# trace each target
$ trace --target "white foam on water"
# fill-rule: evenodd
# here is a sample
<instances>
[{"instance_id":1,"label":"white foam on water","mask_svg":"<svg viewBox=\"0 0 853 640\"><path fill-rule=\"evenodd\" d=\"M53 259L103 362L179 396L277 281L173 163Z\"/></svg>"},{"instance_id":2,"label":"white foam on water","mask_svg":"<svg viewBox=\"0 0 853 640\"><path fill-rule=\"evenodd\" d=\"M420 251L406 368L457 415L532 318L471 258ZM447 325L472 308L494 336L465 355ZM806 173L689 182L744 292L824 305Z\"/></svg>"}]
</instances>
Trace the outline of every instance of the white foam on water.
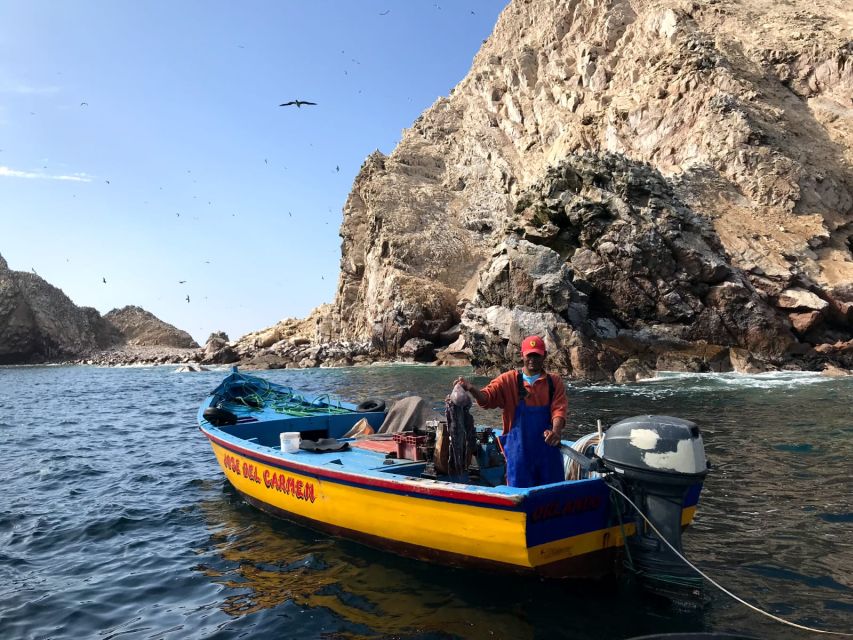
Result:
<instances>
[{"instance_id":1,"label":"white foam on water","mask_svg":"<svg viewBox=\"0 0 853 640\"><path fill-rule=\"evenodd\" d=\"M579 385L577 390L586 393L616 393L650 397L667 397L685 392L698 393L720 393L728 390L751 389L767 390L799 388L803 386L836 382L840 379L823 375L818 372L790 371L778 371L750 374L732 372L722 373L704 373L660 371L652 378L639 380L633 383L597 385Z\"/></svg>"},{"instance_id":2,"label":"white foam on water","mask_svg":"<svg viewBox=\"0 0 853 640\"><path fill-rule=\"evenodd\" d=\"M789 388L797 386L829 382L835 379L817 372L789 371L777 371L752 374L746 374L733 372L721 373L690 373L661 371L654 378L638 381L638 384L653 385L657 383L697 382L697 385L688 387L696 391L717 391L721 388L747 388L768 389Z\"/></svg>"}]
</instances>

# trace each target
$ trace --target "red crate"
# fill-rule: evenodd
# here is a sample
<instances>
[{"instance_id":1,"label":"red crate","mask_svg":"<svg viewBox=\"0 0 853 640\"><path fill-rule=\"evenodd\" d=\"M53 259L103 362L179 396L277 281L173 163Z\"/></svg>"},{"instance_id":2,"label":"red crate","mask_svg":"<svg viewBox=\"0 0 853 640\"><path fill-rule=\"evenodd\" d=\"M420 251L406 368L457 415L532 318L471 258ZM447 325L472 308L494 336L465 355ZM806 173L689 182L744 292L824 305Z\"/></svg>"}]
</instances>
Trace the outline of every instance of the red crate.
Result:
<instances>
[{"instance_id":1,"label":"red crate","mask_svg":"<svg viewBox=\"0 0 853 640\"><path fill-rule=\"evenodd\" d=\"M410 432L402 432L393 434L393 439L397 444L397 458L417 461L424 460L423 450L418 448L426 444L427 436L417 436Z\"/></svg>"}]
</instances>

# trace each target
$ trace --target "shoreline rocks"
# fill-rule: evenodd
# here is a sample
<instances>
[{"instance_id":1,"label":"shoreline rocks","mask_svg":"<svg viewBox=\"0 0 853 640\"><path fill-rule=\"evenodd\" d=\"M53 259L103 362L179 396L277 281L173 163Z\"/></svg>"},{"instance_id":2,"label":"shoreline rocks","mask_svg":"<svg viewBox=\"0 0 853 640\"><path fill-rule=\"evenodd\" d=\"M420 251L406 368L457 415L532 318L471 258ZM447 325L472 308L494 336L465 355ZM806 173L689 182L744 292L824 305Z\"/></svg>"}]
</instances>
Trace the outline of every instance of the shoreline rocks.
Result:
<instances>
[{"instance_id":1,"label":"shoreline rocks","mask_svg":"<svg viewBox=\"0 0 853 640\"><path fill-rule=\"evenodd\" d=\"M608 376L587 382L629 383L654 377L659 370L692 373L738 373L746 375L777 371L819 372L826 376L840 377L853 375L853 341L830 345L822 345L799 356L776 362L758 359L742 349L684 343L659 343L644 354L629 357ZM410 358L387 358L377 351L366 349L365 345L339 344L316 344L308 342L290 350L263 349L255 351L244 351L242 356L228 363L218 362L202 349L191 349L157 346L123 346L92 353L75 360L56 361L50 364L105 366L114 367L133 366L180 365L187 371L196 371L230 365L249 370L370 366L376 364L401 364L417 362ZM454 344L435 352L435 359L421 364L438 367L473 366L473 349L460 338ZM586 352L575 344L569 354L575 367L590 366L584 359L599 363L594 352ZM558 353L549 358L549 369L575 379L554 363L561 361ZM500 367L474 367L480 375L493 375L502 371ZM506 368L517 368L521 366L520 358L507 353ZM233 354L239 342L225 344ZM545 341L551 349L553 338L549 336Z\"/></svg>"}]
</instances>

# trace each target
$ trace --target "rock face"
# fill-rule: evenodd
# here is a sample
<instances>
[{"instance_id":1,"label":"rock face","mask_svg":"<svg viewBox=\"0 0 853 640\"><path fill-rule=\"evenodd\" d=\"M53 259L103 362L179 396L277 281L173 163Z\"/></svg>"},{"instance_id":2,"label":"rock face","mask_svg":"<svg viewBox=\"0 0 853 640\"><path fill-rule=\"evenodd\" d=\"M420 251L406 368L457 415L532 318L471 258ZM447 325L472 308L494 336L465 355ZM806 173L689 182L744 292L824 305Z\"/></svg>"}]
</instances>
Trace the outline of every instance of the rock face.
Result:
<instances>
[{"instance_id":1,"label":"rock face","mask_svg":"<svg viewBox=\"0 0 853 640\"><path fill-rule=\"evenodd\" d=\"M608 380L631 357L650 369L672 367L660 358L695 357L700 344L706 368L732 368L725 352L728 347L741 347L768 360L781 360L796 341L785 318L767 303L741 271L730 266L719 238L709 221L678 200L662 175L646 165L626 161L622 155L571 156L547 173L545 179L524 193L506 224L516 230L495 250L479 277L476 295L461 320L473 344L475 362L489 369L498 369L515 359L516 347L527 333L542 333L549 344L551 366L574 376Z\"/></svg>"},{"instance_id":2,"label":"rock face","mask_svg":"<svg viewBox=\"0 0 853 640\"><path fill-rule=\"evenodd\" d=\"M120 309L113 309L104 316L105 320L118 329L126 344L136 346L161 346L181 348L200 348L188 333L162 321L149 312L137 306L126 306Z\"/></svg>"},{"instance_id":3,"label":"rock face","mask_svg":"<svg viewBox=\"0 0 853 640\"><path fill-rule=\"evenodd\" d=\"M370 340L354 341L337 340L329 321L332 305L321 305L305 319L288 318L269 328L245 335L235 342L229 343L226 334L212 334L208 340L202 362L212 364L239 362L241 366L260 369L273 368L306 368L322 366L348 366L368 363L382 358L380 351L371 345Z\"/></svg>"},{"instance_id":4,"label":"rock face","mask_svg":"<svg viewBox=\"0 0 853 640\"><path fill-rule=\"evenodd\" d=\"M35 274L10 270L5 260L0 256L0 364L13 364L39 362L71 358L94 349L104 349L121 341L121 336L117 328L105 321L95 309L87 307L77 307L62 291L46 282Z\"/></svg>"},{"instance_id":5,"label":"rock face","mask_svg":"<svg viewBox=\"0 0 853 640\"><path fill-rule=\"evenodd\" d=\"M685 0L515 0L504 11L465 79L418 118L389 157L376 152L365 161L343 210L341 274L334 306L323 311L329 341L366 343L382 355L395 355L414 338L431 342L439 351L451 343L442 337L458 323L474 365L491 371L516 364L519 339L528 331L545 333L556 367L577 378L608 379L651 368L711 369L821 366L825 361L851 367L844 346L853 336L853 45L849 40L853 14L845 0L795 0L781 5L770 0L692 2Z\"/></svg>"},{"instance_id":6,"label":"rock face","mask_svg":"<svg viewBox=\"0 0 853 640\"><path fill-rule=\"evenodd\" d=\"M35 274L10 270L5 260L0 256L0 364L18 364L81 359L95 352L109 350L127 344L135 345L156 344L171 347L198 348L189 335L162 322L149 313L137 307L126 307L121 310L114 310L102 317L94 308L76 306L61 290L51 285Z\"/></svg>"}]
</instances>

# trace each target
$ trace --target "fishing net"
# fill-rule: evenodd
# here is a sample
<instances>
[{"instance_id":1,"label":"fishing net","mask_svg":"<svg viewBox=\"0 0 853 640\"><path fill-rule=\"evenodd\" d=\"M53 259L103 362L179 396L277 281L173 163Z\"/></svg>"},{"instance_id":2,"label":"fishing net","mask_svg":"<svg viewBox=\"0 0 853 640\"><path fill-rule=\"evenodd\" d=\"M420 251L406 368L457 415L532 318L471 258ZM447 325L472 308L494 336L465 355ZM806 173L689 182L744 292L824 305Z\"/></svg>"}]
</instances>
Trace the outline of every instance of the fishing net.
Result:
<instances>
[{"instance_id":1,"label":"fishing net","mask_svg":"<svg viewBox=\"0 0 853 640\"><path fill-rule=\"evenodd\" d=\"M245 415L250 413L269 409L275 412L296 417L303 417L326 414L340 414L351 413L352 410L341 406L339 401L332 401L328 395L322 395L310 400L299 394L289 387L275 385L261 378L242 373L231 373L212 393L217 397L216 406L226 409L237 415Z\"/></svg>"}]
</instances>

